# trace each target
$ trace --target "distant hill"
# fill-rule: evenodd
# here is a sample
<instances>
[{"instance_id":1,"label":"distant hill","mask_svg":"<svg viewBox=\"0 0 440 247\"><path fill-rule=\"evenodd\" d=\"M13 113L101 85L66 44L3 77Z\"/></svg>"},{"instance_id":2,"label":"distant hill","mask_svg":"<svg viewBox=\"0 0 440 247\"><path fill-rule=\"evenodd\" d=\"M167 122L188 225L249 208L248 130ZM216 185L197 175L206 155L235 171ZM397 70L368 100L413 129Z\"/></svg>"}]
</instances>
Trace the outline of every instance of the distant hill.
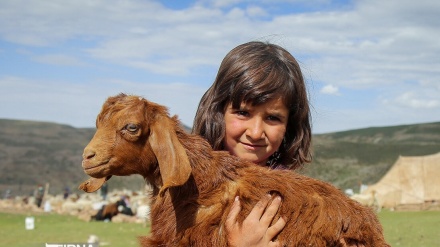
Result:
<instances>
[{"instance_id":1,"label":"distant hill","mask_svg":"<svg viewBox=\"0 0 440 247\"><path fill-rule=\"evenodd\" d=\"M306 174L332 183L338 187L358 189L360 184L371 184L377 182L389 169L392 166L399 156L417 156L431 154L440 152L440 122L432 123L383 127L379 127L360 129L326 134L314 135L313 139L314 159L312 164L306 166L304 170Z\"/></svg>"},{"instance_id":2,"label":"distant hill","mask_svg":"<svg viewBox=\"0 0 440 247\"><path fill-rule=\"evenodd\" d=\"M51 123L13 120L0 120L0 188L3 190L11 187L15 194L28 194L39 184L45 184L47 181L56 192L61 192L66 185L71 188L75 187L82 178L87 178L81 168L82 150L93 135L95 129L78 129L70 126Z\"/></svg>"},{"instance_id":3,"label":"distant hill","mask_svg":"<svg viewBox=\"0 0 440 247\"><path fill-rule=\"evenodd\" d=\"M50 183L50 193L61 193L65 187L69 187L73 192L79 192L76 188L81 182L87 178L81 167L82 153L84 148L94 134L95 128L76 128L66 125L52 123L14 120L0 119L0 193L11 188L14 195L30 194L37 185ZM313 138L314 162L305 167L301 172L311 176L328 181L341 188L356 188L359 183L369 184L377 181L389 168L400 155L423 155L440 152L440 123L434 123L363 129L316 135ZM122 178L114 177L109 181L110 189L115 188L140 189L144 186L144 181L139 175Z\"/></svg>"}]
</instances>

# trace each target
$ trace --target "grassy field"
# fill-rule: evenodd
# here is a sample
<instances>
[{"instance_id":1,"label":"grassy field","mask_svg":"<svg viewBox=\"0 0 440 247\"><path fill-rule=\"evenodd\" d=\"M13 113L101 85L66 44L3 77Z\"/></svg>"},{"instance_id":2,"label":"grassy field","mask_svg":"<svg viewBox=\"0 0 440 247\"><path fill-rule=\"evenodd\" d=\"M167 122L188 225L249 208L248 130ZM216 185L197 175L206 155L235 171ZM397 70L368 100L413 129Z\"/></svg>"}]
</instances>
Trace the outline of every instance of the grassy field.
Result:
<instances>
[{"instance_id":1,"label":"grassy field","mask_svg":"<svg viewBox=\"0 0 440 247\"><path fill-rule=\"evenodd\" d=\"M102 244L99 246L109 246L122 247L139 246L137 240L137 236L148 235L149 228L143 227L142 224L128 223L85 222L80 220L75 217L52 214L47 214L33 215L35 219L35 230L25 230L25 218L29 215L25 214L12 214L0 213L0 246L17 247L45 247L45 243L86 243L91 234L98 236Z\"/></svg>"},{"instance_id":2,"label":"grassy field","mask_svg":"<svg viewBox=\"0 0 440 247\"><path fill-rule=\"evenodd\" d=\"M86 222L79 220L75 217L49 214L34 215L35 219L35 230L25 230L25 222L26 214L20 214L0 213L0 246L21 247L44 247L46 243L85 243L90 234L97 235L103 243L99 246L132 247L139 246L135 237L148 234L149 229L139 224L92 222ZM397 212L383 211L378 215L383 225L386 239L392 246L411 247L435 247L440 246L440 211L406 212Z\"/></svg>"},{"instance_id":3,"label":"grassy field","mask_svg":"<svg viewBox=\"0 0 440 247\"><path fill-rule=\"evenodd\" d=\"M435 247L440 246L440 211L403 212L395 212L383 211L379 214L379 218L383 226L386 239L393 247L399 246L404 247Z\"/></svg>"}]
</instances>

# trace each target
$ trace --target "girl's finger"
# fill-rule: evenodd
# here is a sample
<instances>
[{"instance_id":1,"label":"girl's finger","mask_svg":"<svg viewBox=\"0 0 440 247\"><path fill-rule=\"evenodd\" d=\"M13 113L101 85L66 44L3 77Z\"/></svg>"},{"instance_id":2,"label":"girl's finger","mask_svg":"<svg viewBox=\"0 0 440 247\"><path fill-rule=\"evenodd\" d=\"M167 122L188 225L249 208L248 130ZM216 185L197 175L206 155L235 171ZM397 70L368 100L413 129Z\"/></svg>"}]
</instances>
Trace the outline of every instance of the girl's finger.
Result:
<instances>
[{"instance_id":1,"label":"girl's finger","mask_svg":"<svg viewBox=\"0 0 440 247\"><path fill-rule=\"evenodd\" d=\"M233 229L235 224L236 224L238 214L240 213L241 209L240 201L238 196L236 196L231 208L229 212L226 220L225 225L227 229L231 230Z\"/></svg>"},{"instance_id":2,"label":"girl's finger","mask_svg":"<svg viewBox=\"0 0 440 247\"><path fill-rule=\"evenodd\" d=\"M270 194L267 194L255 205L248 216L248 218L260 220L263 215L264 211L265 213L266 208L270 201L272 197Z\"/></svg>"},{"instance_id":3,"label":"girl's finger","mask_svg":"<svg viewBox=\"0 0 440 247\"><path fill-rule=\"evenodd\" d=\"M270 224L273 220L281 204L281 198L280 196L276 196L271 202L269 206L267 206L266 210L262 216L260 220L264 225L269 226Z\"/></svg>"}]
</instances>

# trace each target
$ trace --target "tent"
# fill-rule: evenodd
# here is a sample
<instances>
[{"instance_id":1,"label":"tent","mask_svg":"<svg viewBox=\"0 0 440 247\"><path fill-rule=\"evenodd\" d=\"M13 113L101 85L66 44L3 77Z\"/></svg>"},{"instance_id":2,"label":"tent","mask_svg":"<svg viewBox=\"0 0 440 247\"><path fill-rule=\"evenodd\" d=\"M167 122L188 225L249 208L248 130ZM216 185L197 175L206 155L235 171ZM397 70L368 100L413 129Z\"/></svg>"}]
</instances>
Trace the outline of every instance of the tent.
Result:
<instances>
[{"instance_id":1,"label":"tent","mask_svg":"<svg viewBox=\"0 0 440 247\"><path fill-rule=\"evenodd\" d=\"M400 156L388 172L382 177L380 181L373 185L369 186L366 190L361 193L364 195L371 195L382 208L407 209L427 209L431 207L437 207L440 203L440 153L422 156Z\"/></svg>"}]
</instances>

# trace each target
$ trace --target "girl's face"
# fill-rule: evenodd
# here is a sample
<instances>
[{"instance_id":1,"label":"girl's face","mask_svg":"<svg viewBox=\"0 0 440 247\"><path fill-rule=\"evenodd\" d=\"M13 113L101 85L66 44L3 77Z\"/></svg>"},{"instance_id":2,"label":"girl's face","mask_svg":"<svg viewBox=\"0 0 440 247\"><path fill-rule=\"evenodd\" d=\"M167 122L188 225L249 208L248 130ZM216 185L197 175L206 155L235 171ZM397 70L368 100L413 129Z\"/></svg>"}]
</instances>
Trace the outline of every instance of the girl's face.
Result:
<instances>
[{"instance_id":1,"label":"girl's face","mask_svg":"<svg viewBox=\"0 0 440 247\"><path fill-rule=\"evenodd\" d=\"M279 148L283 140L286 130L287 123L289 115L289 111L280 98L256 106L241 104L240 109L233 109L230 103L226 109L224 117L226 130L224 142L224 147L231 154L236 156L253 162L260 165L264 166L269 157Z\"/></svg>"}]
</instances>

